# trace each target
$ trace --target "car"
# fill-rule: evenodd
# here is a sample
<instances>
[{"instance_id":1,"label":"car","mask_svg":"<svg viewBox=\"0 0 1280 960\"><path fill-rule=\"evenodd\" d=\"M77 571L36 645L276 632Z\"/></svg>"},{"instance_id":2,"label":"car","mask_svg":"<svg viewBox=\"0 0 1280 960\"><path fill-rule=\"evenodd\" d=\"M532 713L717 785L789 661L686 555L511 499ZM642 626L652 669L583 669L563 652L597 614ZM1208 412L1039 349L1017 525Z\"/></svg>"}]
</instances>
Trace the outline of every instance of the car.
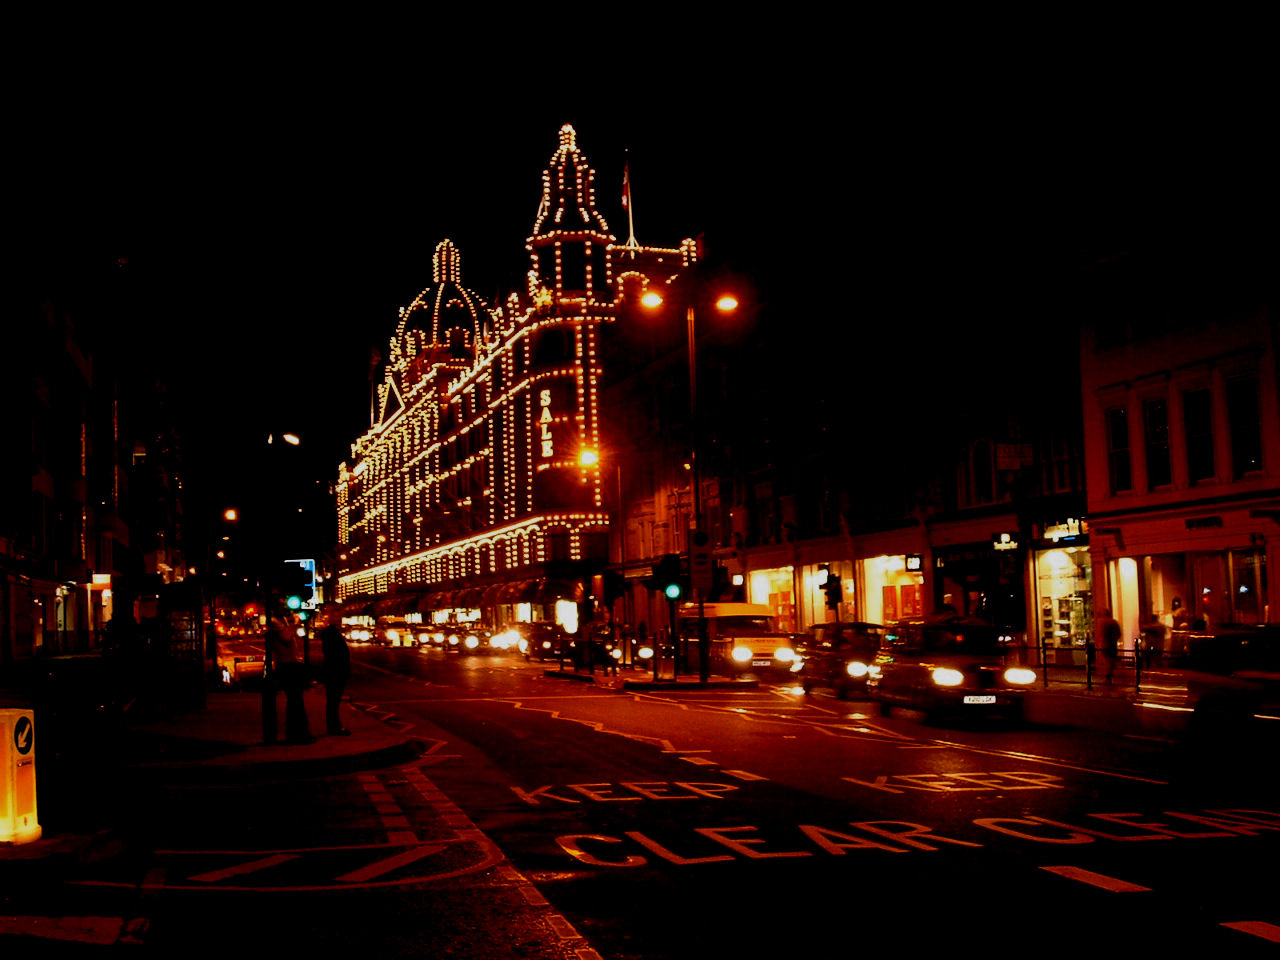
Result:
<instances>
[{"instance_id":1,"label":"car","mask_svg":"<svg viewBox=\"0 0 1280 960\"><path fill-rule=\"evenodd\" d=\"M813 625L796 646L803 662L797 676L806 695L816 686L832 688L839 699L847 699L851 694L865 694L868 671L878 652L885 628L879 623L830 621Z\"/></svg>"},{"instance_id":2,"label":"car","mask_svg":"<svg viewBox=\"0 0 1280 960\"><path fill-rule=\"evenodd\" d=\"M794 635L777 629L776 617L771 607L761 604L726 602L711 602L702 604L702 615L705 620L710 646L710 672L735 676L752 676L780 679L792 678L801 669L802 661L796 648ZM679 610L679 633L686 645L691 663L697 663L699 636L699 608L697 603L684 603Z\"/></svg>"},{"instance_id":3,"label":"car","mask_svg":"<svg viewBox=\"0 0 1280 960\"><path fill-rule=\"evenodd\" d=\"M1236 736L1257 729L1262 720L1274 721L1280 717L1280 626L1224 624L1190 634L1182 673L1187 685L1187 705L1193 710L1190 730L1222 744L1225 735Z\"/></svg>"},{"instance_id":4,"label":"car","mask_svg":"<svg viewBox=\"0 0 1280 960\"><path fill-rule=\"evenodd\" d=\"M572 657L576 649L576 641L564 629L560 624L548 622L525 622L513 625L513 630L518 634L517 647L527 660L535 658L541 661L554 659L558 660Z\"/></svg>"},{"instance_id":5,"label":"car","mask_svg":"<svg viewBox=\"0 0 1280 960\"><path fill-rule=\"evenodd\" d=\"M877 654L868 671L867 692L886 716L896 705L921 710L930 721L948 714L986 714L1021 715L1024 695L1038 680L1035 670L1011 661L1007 641L993 625L985 620L949 615L905 621L886 628Z\"/></svg>"},{"instance_id":6,"label":"car","mask_svg":"<svg viewBox=\"0 0 1280 960\"><path fill-rule=\"evenodd\" d=\"M382 617L377 620L374 631L373 641L378 644L395 647L417 645L417 632L405 619L393 617Z\"/></svg>"}]
</instances>

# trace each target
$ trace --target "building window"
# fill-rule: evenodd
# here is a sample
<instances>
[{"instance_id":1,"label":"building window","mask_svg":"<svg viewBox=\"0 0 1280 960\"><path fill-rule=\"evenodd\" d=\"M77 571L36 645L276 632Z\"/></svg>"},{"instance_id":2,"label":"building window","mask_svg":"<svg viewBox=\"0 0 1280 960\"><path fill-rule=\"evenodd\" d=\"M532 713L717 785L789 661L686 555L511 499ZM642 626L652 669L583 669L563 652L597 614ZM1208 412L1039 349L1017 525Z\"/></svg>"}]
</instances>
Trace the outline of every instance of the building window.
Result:
<instances>
[{"instance_id":1,"label":"building window","mask_svg":"<svg viewBox=\"0 0 1280 960\"><path fill-rule=\"evenodd\" d=\"M1111 408L1106 411L1109 474L1111 494L1132 490L1132 483L1127 412L1126 407Z\"/></svg>"},{"instance_id":2,"label":"building window","mask_svg":"<svg viewBox=\"0 0 1280 960\"><path fill-rule=\"evenodd\" d=\"M1248 473L1262 470L1262 459L1257 377L1240 377L1228 381L1226 392L1233 475L1236 480Z\"/></svg>"},{"instance_id":3,"label":"building window","mask_svg":"<svg viewBox=\"0 0 1280 960\"><path fill-rule=\"evenodd\" d=\"M1171 484L1171 471L1169 449L1169 437L1167 403L1164 398L1148 399L1143 402L1144 432L1148 489L1151 490Z\"/></svg>"},{"instance_id":4,"label":"building window","mask_svg":"<svg viewBox=\"0 0 1280 960\"><path fill-rule=\"evenodd\" d=\"M1213 480L1216 476L1213 439L1211 392L1207 389L1186 390L1183 394L1183 407L1186 438L1188 477L1192 484Z\"/></svg>"}]
</instances>

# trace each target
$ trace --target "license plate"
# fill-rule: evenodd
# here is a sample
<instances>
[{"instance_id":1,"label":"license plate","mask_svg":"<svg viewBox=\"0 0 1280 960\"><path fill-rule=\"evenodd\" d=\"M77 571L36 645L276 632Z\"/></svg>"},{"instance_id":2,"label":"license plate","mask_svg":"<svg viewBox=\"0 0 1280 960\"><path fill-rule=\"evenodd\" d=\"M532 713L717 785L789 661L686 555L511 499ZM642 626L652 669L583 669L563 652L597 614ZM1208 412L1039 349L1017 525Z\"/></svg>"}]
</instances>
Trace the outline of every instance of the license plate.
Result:
<instances>
[{"instance_id":1,"label":"license plate","mask_svg":"<svg viewBox=\"0 0 1280 960\"><path fill-rule=\"evenodd\" d=\"M752 660L752 666L757 667L768 667L772 666L772 661L765 659L763 660Z\"/></svg>"},{"instance_id":2,"label":"license plate","mask_svg":"<svg viewBox=\"0 0 1280 960\"><path fill-rule=\"evenodd\" d=\"M998 701L995 695L967 695L963 697L963 703L968 704L994 704Z\"/></svg>"}]
</instances>

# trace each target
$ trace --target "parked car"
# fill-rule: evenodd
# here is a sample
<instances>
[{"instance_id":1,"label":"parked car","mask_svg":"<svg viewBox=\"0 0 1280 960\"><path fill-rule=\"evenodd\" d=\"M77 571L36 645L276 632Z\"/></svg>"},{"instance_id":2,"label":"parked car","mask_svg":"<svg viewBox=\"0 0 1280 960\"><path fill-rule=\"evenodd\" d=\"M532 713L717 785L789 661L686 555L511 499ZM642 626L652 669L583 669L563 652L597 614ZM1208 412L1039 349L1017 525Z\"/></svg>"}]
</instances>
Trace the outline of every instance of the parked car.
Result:
<instances>
[{"instance_id":1,"label":"parked car","mask_svg":"<svg viewBox=\"0 0 1280 960\"><path fill-rule=\"evenodd\" d=\"M712 672L733 675L751 674L776 678L791 678L801 669L801 660L792 634L778 630L772 608L762 604L713 602L703 604L703 616L706 621L711 650L710 663ZM698 604L685 602L679 609L679 633L688 646L690 660L696 662L699 637Z\"/></svg>"},{"instance_id":2,"label":"parked car","mask_svg":"<svg viewBox=\"0 0 1280 960\"><path fill-rule=\"evenodd\" d=\"M798 641L797 646L802 662L798 677L805 693L810 693L815 686L831 688L841 700L853 694L865 694L868 671L878 652L885 629L881 624L865 622L832 622L814 624L805 636Z\"/></svg>"},{"instance_id":3,"label":"parked car","mask_svg":"<svg viewBox=\"0 0 1280 960\"><path fill-rule=\"evenodd\" d=\"M946 713L1021 715L1023 694L1032 687L1038 677L1033 669L1009 662L1007 642L993 625L982 620L949 615L903 622L885 629L879 652L868 670L867 693L880 705L881 713L888 714L894 705L922 710L932 720Z\"/></svg>"}]
</instances>

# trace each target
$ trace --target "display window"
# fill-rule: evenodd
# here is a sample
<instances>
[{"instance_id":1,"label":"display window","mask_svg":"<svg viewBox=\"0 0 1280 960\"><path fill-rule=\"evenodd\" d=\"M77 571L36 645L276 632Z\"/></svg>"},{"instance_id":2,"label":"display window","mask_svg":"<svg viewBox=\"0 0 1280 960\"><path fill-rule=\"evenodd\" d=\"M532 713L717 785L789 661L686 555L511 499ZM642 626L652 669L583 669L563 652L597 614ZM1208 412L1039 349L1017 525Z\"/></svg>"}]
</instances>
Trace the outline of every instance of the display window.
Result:
<instances>
[{"instance_id":1,"label":"display window","mask_svg":"<svg viewBox=\"0 0 1280 960\"><path fill-rule=\"evenodd\" d=\"M775 612L779 630L787 632L797 631L797 616L794 577L794 566L784 567L757 570L750 573L750 602L768 604Z\"/></svg>"},{"instance_id":2,"label":"display window","mask_svg":"<svg viewBox=\"0 0 1280 960\"><path fill-rule=\"evenodd\" d=\"M1046 646L1061 647L1086 646L1093 637L1092 567L1088 546L1061 546L1037 551L1035 557L1039 619L1038 624L1040 642Z\"/></svg>"},{"instance_id":3,"label":"display window","mask_svg":"<svg viewBox=\"0 0 1280 960\"><path fill-rule=\"evenodd\" d=\"M906 555L885 555L860 561L864 586L861 596L862 619L871 622L889 624L905 619L922 617L925 613L923 582L923 573L907 570Z\"/></svg>"}]
</instances>

